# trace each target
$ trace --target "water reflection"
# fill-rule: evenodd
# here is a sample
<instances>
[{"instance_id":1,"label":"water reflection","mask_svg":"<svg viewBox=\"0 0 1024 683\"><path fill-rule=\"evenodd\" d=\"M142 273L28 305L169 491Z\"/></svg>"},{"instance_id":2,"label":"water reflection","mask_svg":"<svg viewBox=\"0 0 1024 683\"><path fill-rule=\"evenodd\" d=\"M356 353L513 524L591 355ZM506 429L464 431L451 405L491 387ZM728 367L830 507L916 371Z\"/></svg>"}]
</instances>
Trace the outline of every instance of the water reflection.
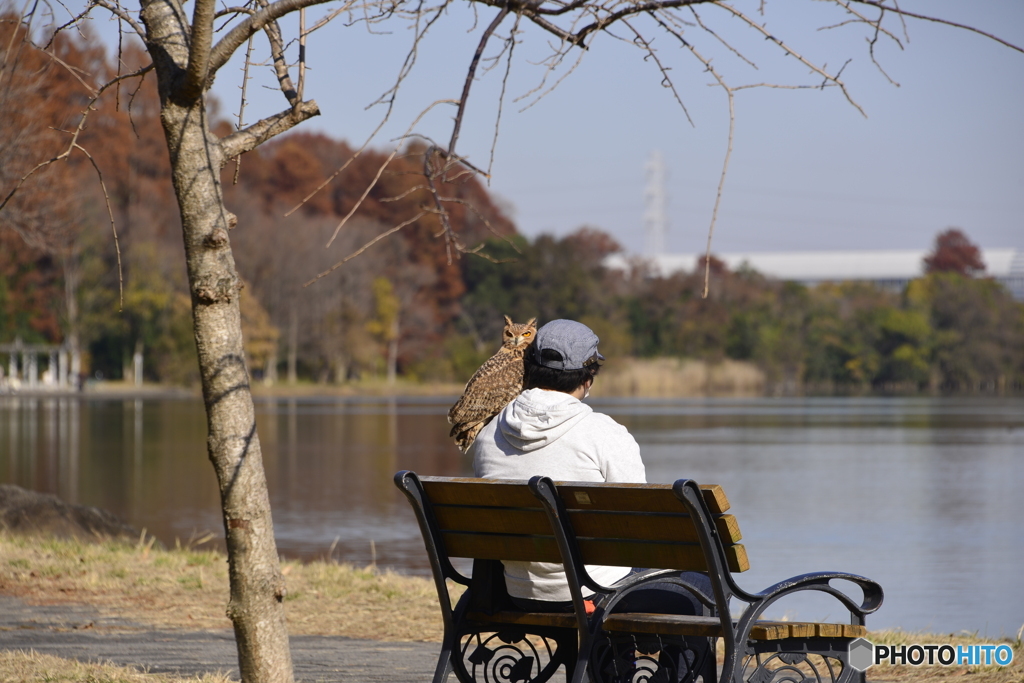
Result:
<instances>
[{"instance_id":1,"label":"water reflection","mask_svg":"<svg viewBox=\"0 0 1024 683\"><path fill-rule=\"evenodd\" d=\"M650 481L669 482L682 475L725 486L744 532L753 569L739 578L742 586L756 590L794 574L823 569L853 571L879 580L888 592L885 608L869 622L872 626L1014 635L1024 621L1024 593L1015 570L1024 564L1024 500L1018 489L1024 478L1024 401L1017 399L865 399L605 401L599 407L627 426L640 442ZM428 571L417 527L405 501L390 481L398 469L448 476L469 475L470 463L452 446L444 416L451 398L352 399L331 397L258 401L257 418L281 553L307 558L327 555L360 564L376 562L420 574ZM111 510L169 544L211 531L222 537L216 481L205 453L205 413L195 400L92 400L4 397L0 399L0 480ZM771 615L815 619L838 616L834 603L802 598Z\"/></svg>"}]
</instances>

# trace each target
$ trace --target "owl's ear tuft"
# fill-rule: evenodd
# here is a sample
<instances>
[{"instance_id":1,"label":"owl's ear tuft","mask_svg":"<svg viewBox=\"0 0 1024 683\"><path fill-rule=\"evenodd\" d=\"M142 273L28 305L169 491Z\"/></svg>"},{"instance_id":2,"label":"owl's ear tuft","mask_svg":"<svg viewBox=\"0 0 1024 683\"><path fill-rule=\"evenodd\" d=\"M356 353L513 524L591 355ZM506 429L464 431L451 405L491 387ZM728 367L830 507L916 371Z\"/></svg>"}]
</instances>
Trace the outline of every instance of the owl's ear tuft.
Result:
<instances>
[{"instance_id":1,"label":"owl's ear tuft","mask_svg":"<svg viewBox=\"0 0 1024 683\"><path fill-rule=\"evenodd\" d=\"M526 326L536 326L537 319L534 317L529 320L526 324Z\"/></svg>"},{"instance_id":2,"label":"owl's ear tuft","mask_svg":"<svg viewBox=\"0 0 1024 683\"><path fill-rule=\"evenodd\" d=\"M504 318L506 325L510 326L514 324L511 318L507 315L505 315Z\"/></svg>"}]
</instances>

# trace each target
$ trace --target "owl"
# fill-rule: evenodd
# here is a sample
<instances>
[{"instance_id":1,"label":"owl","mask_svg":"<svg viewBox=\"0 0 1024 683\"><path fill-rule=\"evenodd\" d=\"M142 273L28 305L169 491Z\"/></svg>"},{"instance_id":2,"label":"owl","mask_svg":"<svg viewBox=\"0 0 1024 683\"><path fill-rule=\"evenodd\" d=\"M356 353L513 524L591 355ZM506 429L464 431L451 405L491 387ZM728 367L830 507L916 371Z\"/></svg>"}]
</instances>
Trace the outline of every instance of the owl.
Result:
<instances>
[{"instance_id":1,"label":"owl","mask_svg":"<svg viewBox=\"0 0 1024 683\"><path fill-rule=\"evenodd\" d=\"M450 434L462 452L467 451L482 428L522 391L524 371L524 355L527 348L533 343L536 332L536 317L523 324L515 323L506 315L503 336L503 344L495 354L482 364L467 383L463 394L448 412L448 422L453 425Z\"/></svg>"}]
</instances>

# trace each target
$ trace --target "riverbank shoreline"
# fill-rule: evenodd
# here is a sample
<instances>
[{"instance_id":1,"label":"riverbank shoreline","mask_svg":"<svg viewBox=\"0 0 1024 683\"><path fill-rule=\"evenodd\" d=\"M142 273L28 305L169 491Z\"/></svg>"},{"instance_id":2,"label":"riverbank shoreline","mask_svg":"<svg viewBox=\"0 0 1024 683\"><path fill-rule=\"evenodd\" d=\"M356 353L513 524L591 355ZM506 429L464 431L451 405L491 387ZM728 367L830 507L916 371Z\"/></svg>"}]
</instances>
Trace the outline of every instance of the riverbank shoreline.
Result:
<instances>
[{"instance_id":1,"label":"riverbank shoreline","mask_svg":"<svg viewBox=\"0 0 1024 683\"><path fill-rule=\"evenodd\" d=\"M641 362L630 358L621 368L610 368L602 374L591 395L596 399L624 399L659 400L717 398L734 399L772 398L873 398L893 397L916 398L1024 398L1024 391L921 391L900 387L881 387L803 386L792 383L767 385L762 374L740 363L706 365L699 362L662 359ZM342 384L305 382L267 385L255 380L250 386L254 400L336 398L391 398L442 397L454 399L461 395L465 385L459 383L398 381L394 386L380 379ZM80 390L43 385L0 388L0 400L22 398L43 399L128 400L201 399L200 388L148 383L140 386L129 382L89 380Z\"/></svg>"},{"instance_id":2,"label":"riverbank shoreline","mask_svg":"<svg viewBox=\"0 0 1024 683\"><path fill-rule=\"evenodd\" d=\"M211 675L214 681L234 680L227 668L235 666L232 632L224 611L228 595L226 557L221 553L190 545L161 550L151 540L93 543L0 533L0 651L32 650L71 661L109 660L117 664L187 676ZM430 677L443 630L433 584L429 578L405 576L371 567L354 567L325 558L314 562L285 561L281 568L288 586L286 609L298 680L333 681L424 681ZM896 631L870 631L867 639L879 644L965 644L1008 643L1015 651L1011 666L880 666L869 671L869 680L906 682L945 681L969 674L975 683L1018 683L1024 679L1024 655L1019 632L1015 638L985 638L969 633L925 634ZM9 677L0 658L0 681L26 680ZM50 680L75 680L50 676Z\"/></svg>"}]
</instances>

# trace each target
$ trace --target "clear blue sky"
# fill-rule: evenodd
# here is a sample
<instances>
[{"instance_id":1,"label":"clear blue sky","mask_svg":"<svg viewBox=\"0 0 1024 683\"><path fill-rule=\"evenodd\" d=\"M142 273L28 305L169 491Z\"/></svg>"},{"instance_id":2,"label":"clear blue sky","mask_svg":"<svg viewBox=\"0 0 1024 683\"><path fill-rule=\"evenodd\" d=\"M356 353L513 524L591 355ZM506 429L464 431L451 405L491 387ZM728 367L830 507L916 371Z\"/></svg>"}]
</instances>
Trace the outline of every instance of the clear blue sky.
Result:
<instances>
[{"instance_id":1,"label":"clear blue sky","mask_svg":"<svg viewBox=\"0 0 1024 683\"><path fill-rule=\"evenodd\" d=\"M840 91L759 89L737 92L735 145L715 237L715 251L881 248L927 248L939 230L956 225L984 247L1024 246L1024 55L973 33L907 19L908 43L897 20L888 23L904 42L904 51L883 40L877 50L880 63L900 86L893 87L869 60L863 29L847 27L821 32L814 29L842 18L828 2L767 2L764 22L797 51L833 71L852 57L842 76L868 118L848 104ZM644 164L654 148L662 150L669 169L669 251L702 251L726 145L727 98L694 58L656 30L647 27L695 122L691 127L652 64L633 45L601 35L576 71L530 110L512 100L536 86L545 69L535 63L549 53L544 35L527 25L515 53L496 151L491 188L510 208L521 232L565 234L586 223L612 233L630 252L643 250ZM384 110L364 108L391 84L410 42L410 31L396 25L390 35L371 35L361 26L338 25L314 33L309 40L310 77L305 95L317 100L324 115L301 126L359 144L373 129ZM496 11L482 7L474 30L472 12L460 5L430 32L390 121L374 145L383 147L403 132L421 109L435 100L459 97L466 68L481 31ZM821 79L734 20L707 7L700 16L759 66L753 71L695 26L685 33L733 85L764 82L815 84ZM1017 0L901 0L902 8L964 22L1024 46L1024 3ZM458 150L480 166L487 167L503 65L476 82ZM238 112L239 60L222 69L215 86L224 113ZM247 121L285 108L282 96L270 88L252 84ZM441 105L425 118L417 129L446 144L455 107ZM752 0L735 5L756 18L759 3ZM262 86L273 86L268 68L263 68Z\"/></svg>"}]
</instances>

